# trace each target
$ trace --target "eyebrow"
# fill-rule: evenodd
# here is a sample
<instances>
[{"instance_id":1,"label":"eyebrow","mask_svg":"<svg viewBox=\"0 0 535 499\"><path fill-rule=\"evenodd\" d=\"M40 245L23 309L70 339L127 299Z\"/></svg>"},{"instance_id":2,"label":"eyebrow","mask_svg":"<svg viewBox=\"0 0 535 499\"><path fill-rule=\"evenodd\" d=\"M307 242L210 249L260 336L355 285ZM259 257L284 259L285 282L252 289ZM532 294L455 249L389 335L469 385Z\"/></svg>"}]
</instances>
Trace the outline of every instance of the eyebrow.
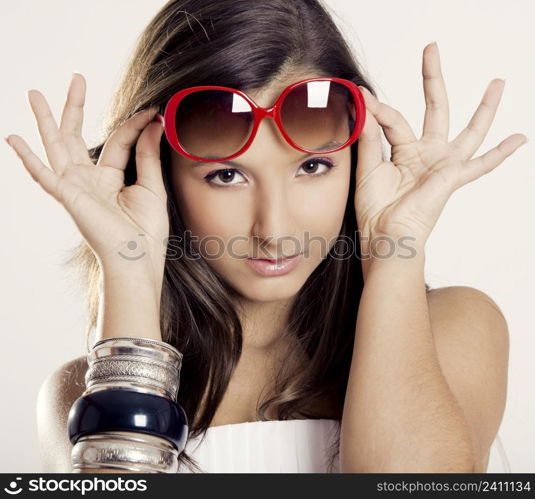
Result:
<instances>
[{"instance_id":1,"label":"eyebrow","mask_svg":"<svg viewBox=\"0 0 535 499\"><path fill-rule=\"evenodd\" d=\"M320 148L321 150L330 149L334 149L340 146L340 142L331 140L324 144ZM244 166L238 162L231 160L224 161L220 161L217 163L224 165L230 166L236 168L244 168ZM307 153L300 157L297 161L302 161L308 157L323 153L317 153L311 152L313 153ZM197 167L205 165L205 162L201 161L194 161L192 165L193 167ZM217 159L214 157L209 157L205 159ZM330 154L329 152L324 154Z\"/></svg>"}]
</instances>

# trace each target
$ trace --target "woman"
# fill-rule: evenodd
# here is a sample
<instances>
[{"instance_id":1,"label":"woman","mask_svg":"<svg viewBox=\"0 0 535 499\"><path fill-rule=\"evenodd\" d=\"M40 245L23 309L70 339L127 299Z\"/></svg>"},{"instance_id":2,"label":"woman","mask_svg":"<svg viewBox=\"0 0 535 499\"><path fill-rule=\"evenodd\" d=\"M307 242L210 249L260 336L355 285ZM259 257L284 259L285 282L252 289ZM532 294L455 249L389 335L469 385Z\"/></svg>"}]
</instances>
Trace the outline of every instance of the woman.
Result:
<instances>
[{"instance_id":1,"label":"woman","mask_svg":"<svg viewBox=\"0 0 535 499\"><path fill-rule=\"evenodd\" d=\"M522 144L525 137L516 133L480 157L471 159L490 127L504 85L500 80L493 80L467 128L448 143L448 105L436 44L427 45L422 56L426 107L423 134L419 140L399 112L378 101L351 51L324 8L317 0L248 2L244 0L169 1L146 27L112 104L103 143L89 150L81 137L85 79L75 73L58 128L43 95L34 89L28 93L51 168L45 167L18 135L7 137L33 179L67 208L84 238L72 258L87 285L91 324L99 339L131 335L164 340L184 354L178 400L188 416L192 440L215 427L264 420L282 420L340 421L331 461L339 451L340 471L405 472L483 471L504 410L507 363L507 324L495 303L481 291L461 286L428 291L423 274L425 243L451 193L493 169ZM285 88L298 81L323 76L341 78L357 84L366 102L365 123L357 142L332 154L306 155L290 146L272 120L263 120L252 143L231 167L184 157L171 146L156 115L179 90L200 85L218 85L242 90L261 107L270 107ZM84 389L85 357L65 364L44 383L38 406L51 417L40 418L43 451L49 471L69 471L70 447L65 430L67 410ZM278 258L303 252L290 272L269 276L269 264L242 258ZM391 157L383 159L380 138L381 128L391 146ZM358 231L359 239L349 257L337 258ZM210 146L213 134L193 138ZM195 465L183 451L181 462Z\"/></svg>"}]
</instances>

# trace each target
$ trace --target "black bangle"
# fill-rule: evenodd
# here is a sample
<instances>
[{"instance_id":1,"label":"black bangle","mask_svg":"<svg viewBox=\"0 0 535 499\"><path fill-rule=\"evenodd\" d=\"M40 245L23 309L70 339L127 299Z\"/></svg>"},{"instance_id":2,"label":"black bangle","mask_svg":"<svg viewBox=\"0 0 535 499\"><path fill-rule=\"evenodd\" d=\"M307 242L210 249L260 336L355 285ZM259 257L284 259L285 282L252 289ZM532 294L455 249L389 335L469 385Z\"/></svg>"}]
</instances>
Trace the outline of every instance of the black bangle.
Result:
<instances>
[{"instance_id":1,"label":"black bangle","mask_svg":"<svg viewBox=\"0 0 535 499\"><path fill-rule=\"evenodd\" d=\"M68 430L70 442L74 445L80 437L92 433L106 431L129 431L150 434L170 441L180 453L185 447L188 431L188 424L186 414L178 403L168 398L152 394L127 389L109 388L83 395L76 400L70 410L68 417Z\"/></svg>"}]
</instances>

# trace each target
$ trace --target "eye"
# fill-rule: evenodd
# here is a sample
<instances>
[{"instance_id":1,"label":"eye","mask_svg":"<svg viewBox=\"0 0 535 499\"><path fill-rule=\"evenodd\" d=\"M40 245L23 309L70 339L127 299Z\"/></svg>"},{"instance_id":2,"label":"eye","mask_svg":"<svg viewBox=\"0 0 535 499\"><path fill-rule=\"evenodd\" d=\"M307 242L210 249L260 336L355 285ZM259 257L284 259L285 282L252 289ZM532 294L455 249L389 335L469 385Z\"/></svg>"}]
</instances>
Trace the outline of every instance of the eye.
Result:
<instances>
[{"instance_id":1,"label":"eye","mask_svg":"<svg viewBox=\"0 0 535 499\"><path fill-rule=\"evenodd\" d=\"M238 175L243 178L243 175L238 170L230 168L232 169L222 169L214 171L206 175L204 178L207 183L217 186L226 186L239 185L241 182L234 182L236 175ZM329 159L323 158L312 158L303 163L299 168L302 169L307 173L304 175L297 175L300 176L304 176L317 177L326 174L329 170L335 166ZM316 164L320 164L325 167L322 169L317 167Z\"/></svg>"},{"instance_id":2,"label":"eye","mask_svg":"<svg viewBox=\"0 0 535 499\"><path fill-rule=\"evenodd\" d=\"M237 170L233 169L224 169L218 170L210 173L204 177L207 182L214 185L219 186L232 185L236 185L237 183L233 181L238 173L241 177L241 175ZM220 182L215 182L214 179L220 180Z\"/></svg>"},{"instance_id":3,"label":"eye","mask_svg":"<svg viewBox=\"0 0 535 499\"><path fill-rule=\"evenodd\" d=\"M320 176L326 174L329 170L335 166L331 161L325 158L312 158L303 163L300 168L301 168L306 172L306 176ZM317 173L319 167L314 167L315 164L321 164L325 167L322 172L320 168L320 173Z\"/></svg>"}]
</instances>

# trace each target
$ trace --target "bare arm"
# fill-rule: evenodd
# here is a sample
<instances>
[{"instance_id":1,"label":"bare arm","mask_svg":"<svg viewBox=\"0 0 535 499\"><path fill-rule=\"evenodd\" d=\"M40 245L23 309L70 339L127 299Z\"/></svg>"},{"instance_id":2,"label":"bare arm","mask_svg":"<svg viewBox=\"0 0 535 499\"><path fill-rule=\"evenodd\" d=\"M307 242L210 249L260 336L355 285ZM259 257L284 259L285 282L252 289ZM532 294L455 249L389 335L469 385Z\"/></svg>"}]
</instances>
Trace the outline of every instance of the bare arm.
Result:
<instances>
[{"instance_id":1,"label":"bare arm","mask_svg":"<svg viewBox=\"0 0 535 499\"><path fill-rule=\"evenodd\" d=\"M71 451L73 447L68 438L67 425L67 416L73 402L81 395L85 388L84 376L87 365L84 355L63 365L48 376L42 384L37 397L36 412L36 418L41 466L42 473L71 473Z\"/></svg>"},{"instance_id":2,"label":"bare arm","mask_svg":"<svg viewBox=\"0 0 535 499\"><path fill-rule=\"evenodd\" d=\"M163 181L160 158L160 144L163 128L159 120L153 120L157 112L156 107L140 110L111 132L104 144L96 164L90 158L87 145L81 135L86 88L85 78L79 74L73 74L59 126L44 95L38 90L28 90L28 100L37 122L38 129L48 160L49 166L42 162L22 137L12 134L5 139L13 149L30 175L47 193L64 206L97 258L103 273L102 290L97 328L97 340L121 336L137 336L161 340L159 320L159 306L165 259L165 239L169 233L166 190ZM62 471L68 471L71 447L67 437L67 420L69 409L85 388L85 380L80 375L87 367L81 368L79 360L64 366L48 377L41 387L38 402L38 423L42 453L45 457L45 468L58 468ZM131 185L125 185L125 169L134 150L137 182ZM142 255L132 258L130 248L141 246Z\"/></svg>"},{"instance_id":3,"label":"bare arm","mask_svg":"<svg viewBox=\"0 0 535 499\"><path fill-rule=\"evenodd\" d=\"M370 265L359 308L353 356L343 414L341 433L341 472L471 472L474 465L469 428L458 403L441 371L431 330L424 280L424 254L421 248L417 257L405 260L393 257L385 260L376 260Z\"/></svg>"},{"instance_id":4,"label":"bare arm","mask_svg":"<svg viewBox=\"0 0 535 499\"><path fill-rule=\"evenodd\" d=\"M153 283L142 265L136 262L139 267L139 271L132 267L129 274L125 270L108 273L104 272L104 284L97 332L98 338L106 338L122 336L133 336L148 337L160 340L161 336L159 324L159 308L161 283ZM67 422L69 410L77 398L81 396L85 389L85 374L88 368L86 357L83 356L62 366L48 377L41 387L37 402L37 421L41 454L44 472L71 472L71 452L73 446L68 438ZM86 472L129 472L126 470L89 470Z\"/></svg>"},{"instance_id":5,"label":"bare arm","mask_svg":"<svg viewBox=\"0 0 535 499\"><path fill-rule=\"evenodd\" d=\"M341 432L341 468L347 471L444 472L468 472L482 469L483 457L499 423L503 406L507 358L500 350L507 346L506 325L488 299L470 299L470 304L461 306L464 299L449 300L443 293L428 301L424 285L424 247L447 201L456 190L490 172L528 140L523 134L513 134L483 154L473 158L488 133L503 92L504 80L496 79L491 81L469 123L453 140L449 140L449 102L441 67L438 44L427 44L422 53L422 81L426 106L421 135L419 139L403 114L381 101L366 88L360 86L366 105L365 125L359 138L356 173L355 210L363 250L386 238L391 243L406 238L416 242L417 257L406 260L394 256L386 259L374 259L363 263L364 285L356 327L354 349L346 396ZM391 147L390 154L384 154L382 147L383 133ZM431 308L444 299L446 307L431 314ZM489 367L499 373L489 377ZM478 340L483 341L483 349L477 350Z\"/></svg>"}]
</instances>

